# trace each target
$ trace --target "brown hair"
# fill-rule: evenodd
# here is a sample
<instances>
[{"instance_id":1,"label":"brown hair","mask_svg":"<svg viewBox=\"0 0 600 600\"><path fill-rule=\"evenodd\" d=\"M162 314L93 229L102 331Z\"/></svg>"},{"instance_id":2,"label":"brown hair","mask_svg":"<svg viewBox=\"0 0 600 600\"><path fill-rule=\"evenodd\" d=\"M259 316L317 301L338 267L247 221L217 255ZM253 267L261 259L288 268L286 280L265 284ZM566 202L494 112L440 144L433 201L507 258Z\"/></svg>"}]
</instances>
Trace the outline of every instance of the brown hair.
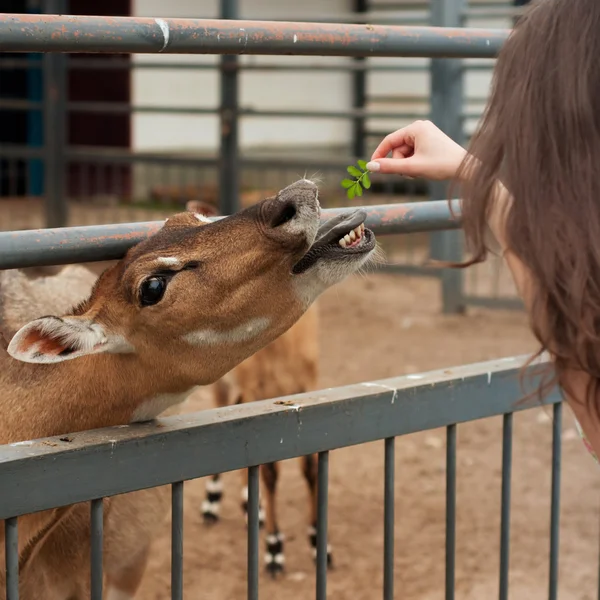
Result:
<instances>
[{"instance_id":1,"label":"brown hair","mask_svg":"<svg viewBox=\"0 0 600 600\"><path fill-rule=\"evenodd\" d=\"M464 230L472 258L463 267L486 259L485 233L494 182L500 179L514 197L506 221L506 238L509 248L530 271L532 286L529 310L532 328L541 346L536 356L547 350L555 357L555 368L549 371L540 392L548 391L555 380L569 392L565 375L568 369L582 370L592 376L587 398L598 415L596 393L600 388L600 0L540 0L534 2L519 21L499 54L492 84L491 97L479 127L471 142L469 154L459 169L458 179L470 175L461 186Z\"/></svg>"}]
</instances>

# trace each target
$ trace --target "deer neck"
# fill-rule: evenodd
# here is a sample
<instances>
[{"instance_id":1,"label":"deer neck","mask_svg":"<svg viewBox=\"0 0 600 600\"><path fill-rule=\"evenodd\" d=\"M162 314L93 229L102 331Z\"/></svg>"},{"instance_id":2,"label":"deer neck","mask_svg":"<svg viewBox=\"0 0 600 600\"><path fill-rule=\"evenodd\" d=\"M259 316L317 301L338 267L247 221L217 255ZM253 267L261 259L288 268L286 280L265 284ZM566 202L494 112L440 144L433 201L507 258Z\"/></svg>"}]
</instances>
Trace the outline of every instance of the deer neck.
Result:
<instances>
[{"instance_id":1,"label":"deer neck","mask_svg":"<svg viewBox=\"0 0 600 600\"><path fill-rule=\"evenodd\" d=\"M0 349L0 401L3 416L0 424L0 444L32 439L152 419L171 406L182 402L195 386L193 377L183 370L174 370L163 362L132 354L98 354L49 365L28 364L14 360Z\"/></svg>"}]
</instances>

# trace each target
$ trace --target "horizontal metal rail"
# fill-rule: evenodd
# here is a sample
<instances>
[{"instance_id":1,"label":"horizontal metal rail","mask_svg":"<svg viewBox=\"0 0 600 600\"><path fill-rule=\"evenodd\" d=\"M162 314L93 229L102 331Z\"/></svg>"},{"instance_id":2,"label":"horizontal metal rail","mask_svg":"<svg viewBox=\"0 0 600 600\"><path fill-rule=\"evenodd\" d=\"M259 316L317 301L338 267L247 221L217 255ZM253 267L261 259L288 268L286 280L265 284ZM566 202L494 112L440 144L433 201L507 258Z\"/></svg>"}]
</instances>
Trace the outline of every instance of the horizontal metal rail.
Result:
<instances>
[{"instance_id":1,"label":"horizontal metal rail","mask_svg":"<svg viewBox=\"0 0 600 600\"><path fill-rule=\"evenodd\" d=\"M354 109L342 111L326 111L283 109L279 110L246 108L241 107L231 112L242 117L316 118L335 119L353 119L358 117L378 119L423 118L429 116L425 113L406 113L401 111L387 112L370 112L364 109ZM73 113L91 113L114 114L145 113L179 115L218 115L220 111L219 107L207 107L183 106L179 107L167 106L149 106L107 102L68 102L66 108ZM43 102L14 99L8 99L0 101L0 110L43 110Z\"/></svg>"},{"instance_id":2,"label":"horizontal metal rail","mask_svg":"<svg viewBox=\"0 0 600 600\"><path fill-rule=\"evenodd\" d=\"M114 495L301 456L500 415L537 406L537 399L522 403L523 393L538 382L531 366L524 381L530 385L524 390L520 389L518 373L526 357L512 358L318 391L310 393L216 409L161 419L157 422L96 430L40 440L25 441L0 447L0 520L68 504ZM548 404L560 402L560 395L556 391L544 401Z\"/></svg>"},{"instance_id":3,"label":"horizontal metal rail","mask_svg":"<svg viewBox=\"0 0 600 600\"><path fill-rule=\"evenodd\" d=\"M283 109L279 110L267 109L240 108L229 112L239 117L268 118L303 118L326 119L354 119L358 118L373 119L387 119L391 120L406 119L415 120L429 118L429 113L424 110L429 107L424 103L422 112L407 112L400 110L392 112L371 112L366 109L353 109L342 111L326 111ZM73 113L114 114L128 114L133 113L183 115L196 115L217 116L220 112L219 107L196 107L148 106L106 102L71 102L66 105L67 109ZM44 105L40 102L17 99L13 100L0 100L0 111L5 110L42 111ZM477 112L465 112L461 118L480 118L483 108Z\"/></svg>"},{"instance_id":4,"label":"horizontal metal rail","mask_svg":"<svg viewBox=\"0 0 600 600\"><path fill-rule=\"evenodd\" d=\"M65 228L16 231L0 233L0 269L19 268L34 266L67 264L71 263L117 259L123 256L128 249L158 231L165 221L148 222ZM453 216L446 201L425 202L362 207L368 214L366 225L379 235L455 229L460 227L458 201L454 201L453 208L457 216ZM326 209L322 211L322 219L327 219L350 209Z\"/></svg>"},{"instance_id":5,"label":"horizontal metal rail","mask_svg":"<svg viewBox=\"0 0 600 600\"><path fill-rule=\"evenodd\" d=\"M349 62L334 64L309 63L303 64L273 64L230 63L214 62L210 63L160 62L135 61L107 58L109 59L85 59L77 58L67 61L66 68L72 70L168 70L199 71L206 70L227 72L238 71L310 71L332 71L347 72L351 71L418 72L427 72L428 65L370 65L366 63L355 63ZM43 70L43 62L15 58L0 58L0 69L12 69Z\"/></svg>"},{"instance_id":6,"label":"horizontal metal rail","mask_svg":"<svg viewBox=\"0 0 600 600\"><path fill-rule=\"evenodd\" d=\"M74 70L165 70L171 71L178 70L206 70L227 72L236 71L279 71L288 72L299 71L370 72L392 72L396 73L409 72L427 73L430 68L428 64L419 65L409 64L381 64L375 65L363 62L357 63L350 62L334 64L313 63L299 64L274 64L266 63L254 64L237 62L233 63L216 62L212 63L162 62L133 61L117 59L85 59L78 58L67 61L67 69ZM17 69L40 70L44 68L41 61L13 58L0 58L0 69ZM493 69L494 63L464 63L463 68L468 69Z\"/></svg>"},{"instance_id":7,"label":"horizontal metal rail","mask_svg":"<svg viewBox=\"0 0 600 600\"><path fill-rule=\"evenodd\" d=\"M76 52L238 54L341 56L471 57L495 57L508 34L508 30L339 24L299 23L268 21L189 19L159 19L135 17L117 17L30 15L0 14L0 52Z\"/></svg>"},{"instance_id":8,"label":"horizontal metal rail","mask_svg":"<svg viewBox=\"0 0 600 600\"><path fill-rule=\"evenodd\" d=\"M392 112L371 112L366 109L353 109L342 111L325 111L284 109L278 110L245 108L241 107L230 112L240 117L267 118L303 118L326 119L353 119L357 118L374 119L387 119L391 120L406 119L416 120L428 118L428 112L407 112L400 110ZM71 113L116 114L144 113L149 114L190 115L217 116L221 110L217 107L196 107L148 106L106 102L72 102L65 105ZM43 110L42 102L14 99L0 100L0 110L35 110L39 111ZM477 112L465 112L461 118L480 118L483 108ZM427 104L423 104L423 110L428 108ZM377 101L384 103L386 99Z\"/></svg>"},{"instance_id":9,"label":"horizontal metal rail","mask_svg":"<svg viewBox=\"0 0 600 600\"><path fill-rule=\"evenodd\" d=\"M133 152L119 148L112 148L108 149L99 147L73 146L65 148L65 159L73 163L95 163L106 165L141 163L189 165L195 167L216 167L219 163L218 158L214 156L189 153L185 154L172 153L168 154L140 151ZM347 165L354 161L356 157L339 155L334 158L328 157L296 155L288 158L284 156L274 154L257 156L249 155L242 155L239 160L242 167L272 169L275 163L278 168L285 169L298 168L302 170L309 170L320 171L340 168L344 170ZM44 158L44 148L12 144L1 144L0 149L0 157L17 158Z\"/></svg>"}]
</instances>

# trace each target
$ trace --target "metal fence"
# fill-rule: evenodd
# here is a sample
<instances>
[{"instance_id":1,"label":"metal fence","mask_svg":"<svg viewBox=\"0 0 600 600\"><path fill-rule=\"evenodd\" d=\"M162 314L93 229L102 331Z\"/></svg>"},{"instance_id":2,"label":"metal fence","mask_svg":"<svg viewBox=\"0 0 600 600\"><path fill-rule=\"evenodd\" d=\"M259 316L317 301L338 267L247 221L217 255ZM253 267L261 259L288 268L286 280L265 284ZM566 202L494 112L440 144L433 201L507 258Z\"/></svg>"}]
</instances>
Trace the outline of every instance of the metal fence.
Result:
<instances>
[{"instance_id":1,"label":"metal fence","mask_svg":"<svg viewBox=\"0 0 600 600\"><path fill-rule=\"evenodd\" d=\"M22 187L21 194L36 192L30 174L43 172L46 227L83 224L76 199L90 205L127 201L126 209L131 209L140 198L154 207L166 201L182 204L191 194L217 196L224 215L238 208L243 189L275 189L299 174L299 170L320 173L332 207L344 202L339 183L348 164L364 156L367 148L385 133L381 123L391 119L397 125L418 118L430 117L459 142L466 138L481 112L485 98L466 98L464 83L469 74L489 72L506 31L464 30L463 25L487 19L506 24L520 10L504 2L449 0L393 4L356 0L353 12L336 16L320 15L314 19L327 24L336 19L369 25L319 25L301 22L302 34L293 42L295 25L279 24L273 26L288 28L290 50L283 50L285 45L253 44L240 50L241 37L233 35L229 49L221 41L212 49L178 45L178 27L193 27L194 20L137 20L141 27L134 36L151 32L152 43L114 46L108 38L103 48L77 46L69 51L121 53L104 59L50 53L41 59L38 54L0 55L0 69L19 69L37 81L37 99L0 98L0 110L31 118L43 132L41 145L0 144L0 174L9 197ZM220 119L219 153L144 152L66 144L66 121L85 114L115 119L135 114L212 115ZM384 242L390 272L440 277L444 312L461 312L466 306L479 305L502 308L520 306L509 278L500 273L500 262L472 270L465 280L460 272L437 272L422 266L429 256L451 260L463 255L460 233L396 237ZM70 73L84 72L128 74L141 70L211 71L220 73L219 107L133 105L126 102L68 101L67 82ZM241 105L242 77L247 72L273 73L344 72L351 74L351 110L283 110ZM343 120L352 124L350 148L321 149L304 155L253 151L251 156L239 149L239 131L241 120L260 118ZM373 176L373 196L376 203L418 200L427 195L438 200L447 192L442 184ZM406 93L387 95L373 90L372 77L384 72L402 75L421 73L430 78L430 97ZM252 64L231 52L232 47L241 54L278 54L344 56L352 58L346 62L330 62ZM407 24L420 32L425 24L459 29L462 40L451 53L443 49L443 39L426 38L417 44L406 35ZM193 64L177 61L133 61L128 52L225 54L211 63ZM0 52L38 52L44 44L44 35L38 35L37 44L10 46L8 38L0 47ZM220 17L234 20L244 9L237 0L220 0ZM429 64L372 63L379 57L433 57ZM67 0L46 0L40 4L49 13L68 12ZM36 222L6 218L5 228L38 227ZM237 21L229 28L221 21L208 21L232 33L236 27L246 30L247 21ZM311 34L330 36L332 43L313 44ZM468 38L479 31L490 38L475 43ZM114 210L108 222L123 221L121 211ZM91 31L105 22L102 18L88 22ZM350 33L351 42L344 50L343 38ZM52 21L45 21L46 33L53 27ZM129 210L129 221L139 218ZM169 33L166 43L161 25Z\"/></svg>"},{"instance_id":2,"label":"metal fence","mask_svg":"<svg viewBox=\"0 0 600 600\"><path fill-rule=\"evenodd\" d=\"M186 416L185 424L176 418L162 419L159 425L151 424L101 430L17 444L0 449L0 519L6 519L7 600L18 599L17 516L76 502L92 501L92 600L102 600L102 498L150 487L172 484L172 599L182 599L182 565L183 481L236 469L249 468L248 599L258 599L258 465L318 452L317 600L326 599L327 569L327 518L328 452L338 448L385 439L384 593L384 600L394 599L394 437L441 427L447 427L446 476L446 599L454 599L457 424L476 419L503 415L501 562L499 586L501 600L508 598L512 444L512 414L520 394L516 374L523 361L516 358L441 371L377 381L244 405L232 409L217 409ZM549 599L557 599L561 448L561 404L556 394L547 401L554 404Z\"/></svg>"}]
</instances>

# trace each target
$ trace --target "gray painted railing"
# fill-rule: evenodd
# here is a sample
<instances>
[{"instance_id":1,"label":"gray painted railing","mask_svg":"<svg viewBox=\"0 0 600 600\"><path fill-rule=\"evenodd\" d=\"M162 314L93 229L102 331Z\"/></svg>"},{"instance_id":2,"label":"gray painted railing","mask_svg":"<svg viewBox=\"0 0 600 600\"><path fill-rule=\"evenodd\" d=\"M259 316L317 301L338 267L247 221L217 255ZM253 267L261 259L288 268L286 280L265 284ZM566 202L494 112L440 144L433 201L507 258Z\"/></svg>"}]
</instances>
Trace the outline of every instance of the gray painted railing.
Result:
<instances>
[{"instance_id":1,"label":"gray painted railing","mask_svg":"<svg viewBox=\"0 0 600 600\"><path fill-rule=\"evenodd\" d=\"M17 516L91 499L92 552L91 557L93 598L101 599L102 571L102 498L156 486L172 484L172 598L181 598L182 574L183 481L242 468L250 468L249 487L248 568L248 598L258 599L258 465L318 452L317 599L325 599L327 568L327 522L328 454L330 450L384 439L385 449L384 486L384 598L393 598L394 514L394 439L398 436L441 427L447 427L446 544L446 598L454 598L456 487L456 439L458 423L496 416L504 417L502 484L500 598L507 598L512 428L512 413L539 404L518 402L522 395L517 375L525 358L517 357L420 374L363 383L277 399L160 419L154 423L102 429L40 440L27 440L0 448L0 519L6 519L7 600L16 600L18 575L17 544ZM556 391L545 402L554 405L550 557L550 598L556 598L561 457L560 453L561 399Z\"/></svg>"}]
</instances>

